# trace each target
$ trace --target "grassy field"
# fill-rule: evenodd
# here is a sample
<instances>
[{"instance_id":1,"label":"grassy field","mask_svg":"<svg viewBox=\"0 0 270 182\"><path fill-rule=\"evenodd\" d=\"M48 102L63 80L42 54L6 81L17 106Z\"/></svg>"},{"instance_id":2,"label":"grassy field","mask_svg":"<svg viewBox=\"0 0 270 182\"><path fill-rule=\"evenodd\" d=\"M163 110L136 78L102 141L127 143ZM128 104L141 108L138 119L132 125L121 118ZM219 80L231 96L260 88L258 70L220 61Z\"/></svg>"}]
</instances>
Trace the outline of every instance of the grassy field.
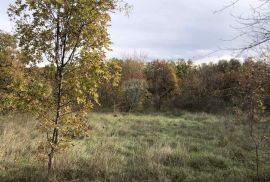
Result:
<instances>
[{"instance_id":1,"label":"grassy field","mask_svg":"<svg viewBox=\"0 0 270 182\"><path fill-rule=\"evenodd\" d=\"M203 113L191 113L183 112L175 114L120 114L116 117L108 113L91 113L89 121L92 127L88 137L75 142L73 147L57 155L55 170L57 174L54 181L124 181L190 181L206 182L211 181L215 182L222 181L256 181L255 164L255 152L253 143L248 134L248 129L238 121L229 116L216 116ZM39 152L43 151L42 144L45 137L41 135L37 129L37 123L28 116L24 115L0 117L0 181L45 181L46 169L46 160ZM260 143L260 181L270 181L270 142L267 138ZM263 132L269 136L269 132L263 124L258 129L259 133Z\"/></svg>"}]
</instances>

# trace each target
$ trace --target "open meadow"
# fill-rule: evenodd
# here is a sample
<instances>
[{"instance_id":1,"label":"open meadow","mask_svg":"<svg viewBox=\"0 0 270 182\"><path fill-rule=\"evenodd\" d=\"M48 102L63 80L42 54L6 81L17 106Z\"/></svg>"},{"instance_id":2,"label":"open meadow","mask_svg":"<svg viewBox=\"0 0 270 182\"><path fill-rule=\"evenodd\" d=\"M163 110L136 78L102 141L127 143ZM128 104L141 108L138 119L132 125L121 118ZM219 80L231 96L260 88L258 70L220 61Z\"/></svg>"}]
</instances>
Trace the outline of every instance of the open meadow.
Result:
<instances>
[{"instance_id":1,"label":"open meadow","mask_svg":"<svg viewBox=\"0 0 270 182\"><path fill-rule=\"evenodd\" d=\"M56 155L57 160L54 167L56 172L55 181L154 181L238 181L256 181L255 156L254 146L248 134L248 128L238 121L229 116L216 116L203 113L196 113L180 112L175 114L119 114L115 116L110 113L91 113L89 121L92 129L88 132L88 137L75 139L73 146ZM44 143L44 138L37 129L38 124L27 115L0 116L0 181L26 181L46 181L47 158ZM260 181L270 181L270 147L269 138L267 138L260 144ZM269 137L269 131L262 123L258 127L258 131L263 133Z\"/></svg>"},{"instance_id":2,"label":"open meadow","mask_svg":"<svg viewBox=\"0 0 270 182\"><path fill-rule=\"evenodd\" d=\"M0 10L0 182L270 182L270 12L270 0L169 0L46 0L2 0Z\"/></svg>"}]
</instances>

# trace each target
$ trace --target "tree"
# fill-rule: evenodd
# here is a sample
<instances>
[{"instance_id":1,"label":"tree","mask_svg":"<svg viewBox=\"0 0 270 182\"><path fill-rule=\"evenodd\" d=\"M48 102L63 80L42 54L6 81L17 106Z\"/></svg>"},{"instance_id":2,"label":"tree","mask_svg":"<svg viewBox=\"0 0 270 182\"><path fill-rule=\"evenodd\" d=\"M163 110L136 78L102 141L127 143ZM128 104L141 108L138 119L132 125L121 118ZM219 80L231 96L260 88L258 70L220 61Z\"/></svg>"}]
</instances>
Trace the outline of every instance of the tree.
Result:
<instances>
[{"instance_id":1,"label":"tree","mask_svg":"<svg viewBox=\"0 0 270 182\"><path fill-rule=\"evenodd\" d=\"M121 103L122 109L129 112L138 107L142 102L142 100L146 92L146 82L144 72L144 62L133 59L128 59L123 62L122 67L121 91L121 99L122 99Z\"/></svg>"},{"instance_id":2,"label":"tree","mask_svg":"<svg viewBox=\"0 0 270 182\"><path fill-rule=\"evenodd\" d=\"M208 103L203 102L204 99L207 91L206 92L207 84L207 80L204 76L203 69L208 69L208 67L203 66L205 67L193 67L193 69L186 75L181 79L181 92L180 96L177 97L174 104L176 107L180 107L185 109L194 110L198 110L202 111L206 106ZM203 108L200 106L204 105Z\"/></svg>"},{"instance_id":3,"label":"tree","mask_svg":"<svg viewBox=\"0 0 270 182\"><path fill-rule=\"evenodd\" d=\"M50 77L53 81L51 87L51 94L47 95L41 95L42 101L37 104L38 111L36 113L41 120L41 126L47 133L49 145L48 160L48 176L51 175L55 153L64 145L65 141L83 133L87 128L85 121L87 115L87 111L93 107L93 103L98 100L97 90L100 83L100 78L106 76L106 71L104 62L105 50L109 50L110 41L107 29L108 24L110 20L110 13L114 11L117 7L117 1L113 0L78 0L74 1L66 0L41 0L37 1L21 0L16 0L15 4L10 6L9 13L16 23L16 34L19 41L19 45L24 54L28 56L28 66L34 66L38 63L42 63L49 64L51 68L51 73ZM43 84L40 85L42 89ZM37 88L38 91L42 91Z\"/></svg>"},{"instance_id":4,"label":"tree","mask_svg":"<svg viewBox=\"0 0 270 182\"><path fill-rule=\"evenodd\" d=\"M145 74L148 87L148 90L153 96L154 103L157 110L160 110L164 98L165 98L177 90L178 86L177 85L177 79L175 71L171 65L171 64L164 61L160 61L158 60L147 64L145 71Z\"/></svg>"},{"instance_id":5,"label":"tree","mask_svg":"<svg viewBox=\"0 0 270 182\"><path fill-rule=\"evenodd\" d=\"M183 82L183 78L189 74L192 70L193 68L193 64L191 60L186 61L183 59L179 59L175 61L172 61L171 63L175 70L178 81L179 92L178 95L179 97L180 95ZM175 99L177 100L177 95Z\"/></svg>"},{"instance_id":6,"label":"tree","mask_svg":"<svg viewBox=\"0 0 270 182\"><path fill-rule=\"evenodd\" d=\"M198 66L190 68L188 72L182 75L181 82L181 94L175 98L174 102L174 106L179 107L186 109L196 110L208 112L217 112L224 111L224 109L227 109L233 105L233 99L239 95L239 91L238 78L240 74L241 63L237 60L233 59L229 61L222 60L215 64L211 63Z\"/></svg>"},{"instance_id":7,"label":"tree","mask_svg":"<svg viewBox=\"0 0 270 182\"><path fill-rule=\"evenodd\" d=\"M24 68L21 62L20 55L18 51L17 52L16 40L14 36L4 32L0 32L0 112L11 111L22 109L23 103L22 94L25 90L26 84Z\"/></svg>"},{"instance_id":8,"label":"tree","mask_svg":"<svg viewBox=\"0 0 270 182\"><path fill-rule=\"evenodd\" d=\"M114 58L114 59L109 60L106 64L107 64L108 72L110 76L108 79L104 80L104 81L99 88L99 97L100 105L103 107L111 109L112 109L113 106L113 111L116 112L116 108L119 103L120 91L120 86L119 82L121 81L122 71L122 60L119 60Z\"/></svg>"},{"instance_id":9,"label":"tree","mask_svg":"<svg viewBox=\"0 0 270 182\"><path fill-rule=\"evenodd\" d=\"M260 157L260 152L261 142L266 138L263 132L257 130L256 126L261 123L266 122L266 123L269 121L262 121L266 110L265 99L269 96L268 83L269 73L269 69L268 65L263 62L259 61L260 62L254 62L250 57L243 65L241 71L241 75L239 79L240 87L240 91L241 95L240 96L238 106L245 112L246 118L247 123L249 127L249 133L252 143L254 146L256 158L256 165L255 167L256 171L256 175L257 181L260 181L260 168L261 164Z\"/></svg>"},{"instance_id":10,"label":"tree","mask_svg":"<svg viewBox=\"0 0 270 182\"><path fill-rule=\"evenodd\" d=\"M246 40L242 47L240 46L233 49L236 50L243 52L246 51L255 50L261 56L269 58L269 49L270 35L269 26L264 26L269 23L270 19L269 14L269 10L270 0L259 0L261 1L257 1L255 6L250 5L250 11L248 15L245 15L235 16L238 24L239 24L239 26L235 28L238 32L239 30L239 35L238 35L231 40L233 40L241 38L242 40ZM239 3L242 0L234 0L219 10L215 11L215 13L221 12L232 7L233 6Z\"/></svg>"},{"instance_id":11,"label":"tree","mask_svg":"<svg viewBox=\"0 0 270 182\"><path fill-rule=\"evenodd\" d=\"M124 107L126 111L131 112L134 108L138 107L142 100L146 92L146 84L145 80L130 79L132 80L128 80L122 83L121 87L123 103Z\"/></svg>"},{"instance_id":12,"label":"tree","mask_svg":"<svg viewBox=\"0 0 270 182\"><path fill-rule=\"evenodd\" d=\"M172 63L176 70L176 74L178 78L179 79L183 78L186 75L191 72L193 64L191 60L186 61L183 59L178 59L180 60L172 61Z\"/></svg>"},{"instance_id":13,"label":"tree","mask_svg":"<svg viewBox=\"0 0 270 182\"><path fill-rule=\"evenodd\" d=\"M231 61L224 60L220 60L217 64L213 66L214 72L214 74L209 76L212 77L217 81L211 82L210 80L209 85L215 86L212 89L212 91L215 91L215 96L223 102L225 108L226 107L232 107L233 103L233 99L236 98L239 94L238 89L239 91L239 87L238 80L240 74L241 64L238 60L234 59L229 60ZM216 84L211 84L214 83Z\"/></svg>"},{"instance_id":14,"label":"tree","mask_svg":"<svg viewBox=\"0 0 270 182\"><path fill-rule=\"evenodd\" d=\"M248 17L243 17L241 16L237 17L238 21L243 26L239 28L241 37L248 38L249 43L241 48L242 51L253 49L257 49L257 47L260 54L261 52L263 56L267 56L268 57L270 37L269 31L269 27L264 25L269 23L270 19L268 15L269 13L269 9L270 1L268 0L261 0L259 5L251 10L252 14Z\"/></svg>"}]
</instances>

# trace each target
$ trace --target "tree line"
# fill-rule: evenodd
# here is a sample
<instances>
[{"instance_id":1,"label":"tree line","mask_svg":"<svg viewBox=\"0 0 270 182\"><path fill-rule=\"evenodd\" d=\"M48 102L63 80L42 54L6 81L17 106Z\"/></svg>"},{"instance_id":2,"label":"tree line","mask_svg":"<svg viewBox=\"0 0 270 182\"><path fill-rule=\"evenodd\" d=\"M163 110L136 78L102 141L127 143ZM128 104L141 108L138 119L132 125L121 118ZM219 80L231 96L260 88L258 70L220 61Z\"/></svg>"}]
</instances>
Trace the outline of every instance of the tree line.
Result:
<instances>
[{"instance_id":1,"label":"tree line","mask_svg":"<svg viewBox=\"0 0 270 182\"><path fill-rule=\"evenodd\" d=\"M92 95L89 94L85 100L94 105L96 110L103 110L127 112L150 111L156 111L178 109L193 111L216 113L230 111L237 112L237 110L247 110L250 105L249 101L253 95L258 95L260 101L265 110L269 110L270 104L270 100L268 96L270 89L270 83L269 79L270 73L269 64L263 60L254 61L251 57L242 62L236 59L226 60L221 60L217 63L204 63L198 66L189 60L180 59L176 60L165 60L143 61L135 58L123 59L119 59L113 58L91 68L91 65L84 65L92 70L102 66L107 69L102 71L99 76L93 71L93 75L88 75L92 80L96 76L95 83L83 83L87 85L76 85L85 87L95 84L96 92ZM55 66L49 65L43 67L35 66L27 66L24 63L28 58L21 52L16 49L16 41L15 37L7 33L2 32L0 35L0 56L1 60L0 69L1 76L0 81L1 87L0 100L2 113L13 110L21 111L28 110L32 103L41 103L43 98L49 96L52 89L49 85L53 85L54 74ZM77 93L76 86L67 88L66 93L75 98ZM78 75L83 75L83 69L79 69ZM79 100L77 106L79 108Z\"/></svg>"},{"instance_id":2,"label":"tree line","mask_svg":"<svg viewBox=\"0 0 270 182\"><path fill-rule=\"evenodd\" d=\"M131 59L124 60L118 59L112 59L107 62L111 65L111 74L121 75L119 86L113 87L110 82L104 82L98 90L100 101L99 108L103 109L116 110L127 112L138 111L146 111L144 110L155 111L177 109L193 111L216 113L227 112L238 112L247 110L249 106L248 102L254 94L260 95L260 103L264 106L265 110L269 110L269 100L268 96L270 85L268 78L270 74L269 64L262 60L256 60L249 58L242 62L236 59L226 60L221 60L217 63L205 63L197 65L188 60L181 59L177 60L157 60L149 62L144 62L139 60Z\"/></svg>"}]
</instances>

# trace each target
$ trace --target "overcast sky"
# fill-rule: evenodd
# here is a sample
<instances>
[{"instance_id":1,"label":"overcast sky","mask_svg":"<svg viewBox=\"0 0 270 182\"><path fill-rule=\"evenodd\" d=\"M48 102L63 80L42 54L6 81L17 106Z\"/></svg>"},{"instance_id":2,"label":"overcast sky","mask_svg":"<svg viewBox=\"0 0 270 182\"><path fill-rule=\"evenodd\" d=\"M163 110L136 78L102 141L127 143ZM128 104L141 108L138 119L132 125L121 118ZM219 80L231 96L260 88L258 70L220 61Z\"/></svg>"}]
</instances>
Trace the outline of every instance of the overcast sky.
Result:
<instances>
[{"instance_id":1,"label":"overcast sky","mask_svg":"<svg viewBox=\"0 0 270 182\"><path fill-rule=\"evenodd\" d=\"M236 21L231 15L242 15L250 12L250 5L254 5L257 0L244 0L227 10L219 13L212 13L215 11L221 9L234 0L125 0L134 7L130 12L129 16L119 13L113 15L111 25L109 29L111 37L113 52L107 54L110 57L124 57L135 53L133 52L147 54L149 59L162 58L170 59L179 58L191 59L198 62L207 61L215 61L221 58L227 58L234 55L229 51L220 51L214 54L208 55L210 53L220 48L234 47L241 46L242 40L230 41L224 41L232 38L239 33L231 27L236 25ZM12 31L12 26L6 13L9 4L15 0L2 0L0 8L0 29L8 31Z\"/></svg>"}]
</instances>

